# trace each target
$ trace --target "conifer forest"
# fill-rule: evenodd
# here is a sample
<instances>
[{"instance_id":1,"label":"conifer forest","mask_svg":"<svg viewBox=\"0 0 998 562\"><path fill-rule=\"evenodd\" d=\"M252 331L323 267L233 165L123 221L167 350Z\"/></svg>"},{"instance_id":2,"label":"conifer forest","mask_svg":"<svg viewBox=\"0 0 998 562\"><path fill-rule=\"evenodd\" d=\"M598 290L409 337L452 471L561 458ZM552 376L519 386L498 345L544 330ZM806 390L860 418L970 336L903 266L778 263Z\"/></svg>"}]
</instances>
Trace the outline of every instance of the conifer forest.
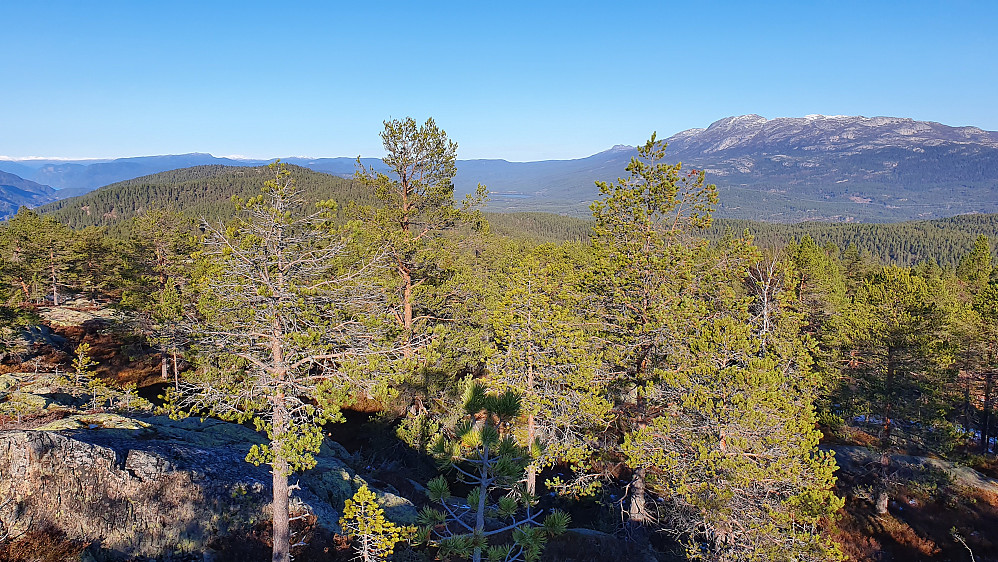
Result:
<instances>
[{"instance_id":1,"label":"conifer forest","mask_svg":"<svg viewBox=\"0 0 998 562\"><path fill-rule=\"evenodd\" d=\"M543 213L488 213L486 185L460 200L454 196L457 146L433 120L386 120L381 135L386 156L377 167L359 162L351 179L279 162L259 167L198 166L125 181L36 209L22 208L0 225L0 450L29 452L1 467L0 560L607 560L998 560L998 270L995 265L998 220L991 214L892 224L770 224L714 218L720 198L708 172L670 161L666 143L651 135L615 181L600 183L587 220ZM51 468L32 473L27 461L52 455ZM85 471L95 483L72 488Z\"/></svg>"}]
</instances>

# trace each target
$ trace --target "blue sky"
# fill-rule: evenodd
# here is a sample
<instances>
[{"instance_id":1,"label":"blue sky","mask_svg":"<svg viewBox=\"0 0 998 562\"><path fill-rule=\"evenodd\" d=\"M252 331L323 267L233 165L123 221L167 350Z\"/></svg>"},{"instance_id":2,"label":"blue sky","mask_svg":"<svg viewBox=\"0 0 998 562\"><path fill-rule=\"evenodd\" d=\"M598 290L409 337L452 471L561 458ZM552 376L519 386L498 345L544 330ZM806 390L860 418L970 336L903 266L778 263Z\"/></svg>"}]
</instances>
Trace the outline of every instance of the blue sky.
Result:
<instances>
[{"instance_id":1,"label":"blue sky","mask_svg":"<svg viewBox=\"0 0 998 562\"><path fill-rule=\"evenodd\" d=\"M998 130L998 1L946 1L642 2L317 2L313 3L193 2L59 2L6 0L0 4L3 32L0 36L0 156L110 157L197 152L254 157L382 155L378 134L385 118L433 117L459 145L459 157L522 160L583 157L618 144L639 144L655 130L665 136L731 115L757 113L769 118L810 114L890 115Z\"/></svg>"}]
</instances>

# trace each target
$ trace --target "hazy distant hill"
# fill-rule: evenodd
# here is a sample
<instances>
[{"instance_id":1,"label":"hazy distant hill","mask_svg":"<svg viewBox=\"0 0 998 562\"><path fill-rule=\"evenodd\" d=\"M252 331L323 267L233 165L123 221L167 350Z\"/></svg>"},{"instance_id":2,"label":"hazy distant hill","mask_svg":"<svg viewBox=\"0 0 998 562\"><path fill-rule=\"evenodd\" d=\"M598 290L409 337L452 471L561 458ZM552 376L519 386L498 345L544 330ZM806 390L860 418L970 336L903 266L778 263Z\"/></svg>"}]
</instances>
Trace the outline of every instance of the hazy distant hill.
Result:
<instances>
[{"instance_id":1,"label":"hazy distant hill","mask_svg":"<svg viewBox=\"0 0 998 562\"><path fill-rule=\"evenodd\" d=\"M20 175L31 180L51 186L57 189L75 189L77 194L117 182L165 171L203 165L257 166L267 162L237 160L215 157L209 154L199 153L190 154L136 157L107 160L31 160L15 162L0 161L0 170L7 170L17 166L21 170L28 170Z\"/></svg>"},{"instance_id":2,"label":"hazy distant hill","mask_svg":"<svg viewBox=\"0 0 998 562\"><path fill-rule=\"evenodd\" d=\"M0 219L15 213L20 206L34 207L55 200L55 190L48 186L24 179L15 174L0 171Z\"/></svg>"},{"instance_id":3,"label":"hazy distant hill","mask_svg":"<svg viewBox=\"0 0 998 562\"><path fill-rule=\"evenodd\" d=\"M708 181L718 184L722 200L716 216L786 222L813 220L874 222L937 218L967 213L998 213L998 133L892 117L815 116L768 119L754 115L724 118L703 129L691 129L669 137L668 161L708 170ZM620 146L582 159L521 162L498 160L460 160L455 184L458 197L473 191L478 182L486 184L493 193L489 211L545 211L587 217L589 203L598 195L594 182L624 176L624 167L636 151L631 147ZM22 177L57 187L84 190L122 180L188 166L219 164L234 166L259 166L264 161L217 158L206 153L96 161L0 161L0 170L30 172ZM354 175L356 158L338 158L287 158L288 162L345 178ZM378 159L364 159L364 165L378 167Z\"/></svg>"}]
</instances>

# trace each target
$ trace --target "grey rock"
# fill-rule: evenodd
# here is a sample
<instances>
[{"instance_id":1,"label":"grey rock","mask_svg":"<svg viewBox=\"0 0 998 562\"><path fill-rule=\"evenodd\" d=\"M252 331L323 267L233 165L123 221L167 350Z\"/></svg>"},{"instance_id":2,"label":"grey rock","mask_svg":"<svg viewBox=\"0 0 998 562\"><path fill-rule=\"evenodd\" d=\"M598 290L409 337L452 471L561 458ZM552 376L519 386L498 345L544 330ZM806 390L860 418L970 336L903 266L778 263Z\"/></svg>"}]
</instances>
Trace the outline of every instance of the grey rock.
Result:
<instances>
[{"instance_id":1,"label":"grey rock","mask_svg":"<svg viewBox=\"0 0 998 562\"><path fill-rule=\"evenodd\" d=\"M7 497L15 500L0 512L1 525L16 532L45 521L66 532L69 538L98 542L103 549L122 557L160 557L207 553L210 560L209 544L230 534L246 531L269 517L271 475L267 466L256 467L244 460L251 445L262 442L261 436L244 426L208 419L173 420L159 416L136 418L116 416L99 424L65 423L53 425L52 430L0 430L0 506ZM320 525L335 532L342 505L365 481L336 456L343 448L329 444L318 456L316 468L291 478L301 484L293 502L313 512ZM380 493L389 517L399 522L412 522L417 512L409 500L390 493Z\"/></svg>"}]
</instances>

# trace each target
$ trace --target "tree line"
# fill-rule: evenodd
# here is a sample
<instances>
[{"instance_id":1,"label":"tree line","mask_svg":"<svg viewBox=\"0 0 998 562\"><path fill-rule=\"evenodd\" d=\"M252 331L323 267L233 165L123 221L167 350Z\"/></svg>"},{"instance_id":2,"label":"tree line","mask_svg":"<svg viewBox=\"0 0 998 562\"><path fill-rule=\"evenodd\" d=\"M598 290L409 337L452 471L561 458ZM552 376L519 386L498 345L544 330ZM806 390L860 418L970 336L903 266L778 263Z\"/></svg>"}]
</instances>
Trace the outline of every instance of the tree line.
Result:
<instances>
[{"instance_id":1,"label":"tree line","mask_svg":"<svg viewBox=\"0 0 998 562\"><path fill-rule=\"evenodd\" d=\"M835 459L817 447L823 433L857 425L876 437L880 450L925 450L945 454L960 446L993 455L994 374L998 368L998 286L989 236L981 234L955 264L883 265L855 245L820 244L806 234L783 244L761 244L743 229L712 230L719 196L702 171L664 163L666 145L653 135L615 182L602 183L583 236L577 222L559 221L540 239L506 235L537 219L527 214L491 222L479 209L488 194L484 186L461 202L454 199L456 146L434 122L404 119L384 123L385 172L360 168L344 192L324 191L316 173L278 163L262 170L248 169L228 213L216 212L193 221L188 214L158 207L153 197L112 236L96 225L73 230L71 215L40 215L24 208L0 227L0 270L7 323L40 306L61 306L70 295L109 303L143 319L143 333L162 355L163 374L176 382L167 399L174 415L201 414L255 424L269 442L250 451L246 460L273 468L274 560L288 561L291 547L288 505L290 474L313 467L325 424L343 420L341 411L357 399L374 400L398 418L398 435L411 446L437 457L471 493L454 499L446 477L430 482L430 499L438 506L421 512L419 535L443 555L534 560L547 537L562 531L568 521L556 511L543 520L535 505L542 492L589 499L611 488L622 494L617 509L634 537L656 530L672 535L690 559L830 560L843 557L824 529L844 502L833 493ZM165 173L164 182L182 177L196 190L200 176L231 172L210 167ZM885 464L876 504L885 508L892 488ZM97 197L90 213L115 213L114 202ZM510 544L492 544L501 531L514 531ZM147 178L134 186L137 193L155 186Z\"/></svg>"}]
</instances>

